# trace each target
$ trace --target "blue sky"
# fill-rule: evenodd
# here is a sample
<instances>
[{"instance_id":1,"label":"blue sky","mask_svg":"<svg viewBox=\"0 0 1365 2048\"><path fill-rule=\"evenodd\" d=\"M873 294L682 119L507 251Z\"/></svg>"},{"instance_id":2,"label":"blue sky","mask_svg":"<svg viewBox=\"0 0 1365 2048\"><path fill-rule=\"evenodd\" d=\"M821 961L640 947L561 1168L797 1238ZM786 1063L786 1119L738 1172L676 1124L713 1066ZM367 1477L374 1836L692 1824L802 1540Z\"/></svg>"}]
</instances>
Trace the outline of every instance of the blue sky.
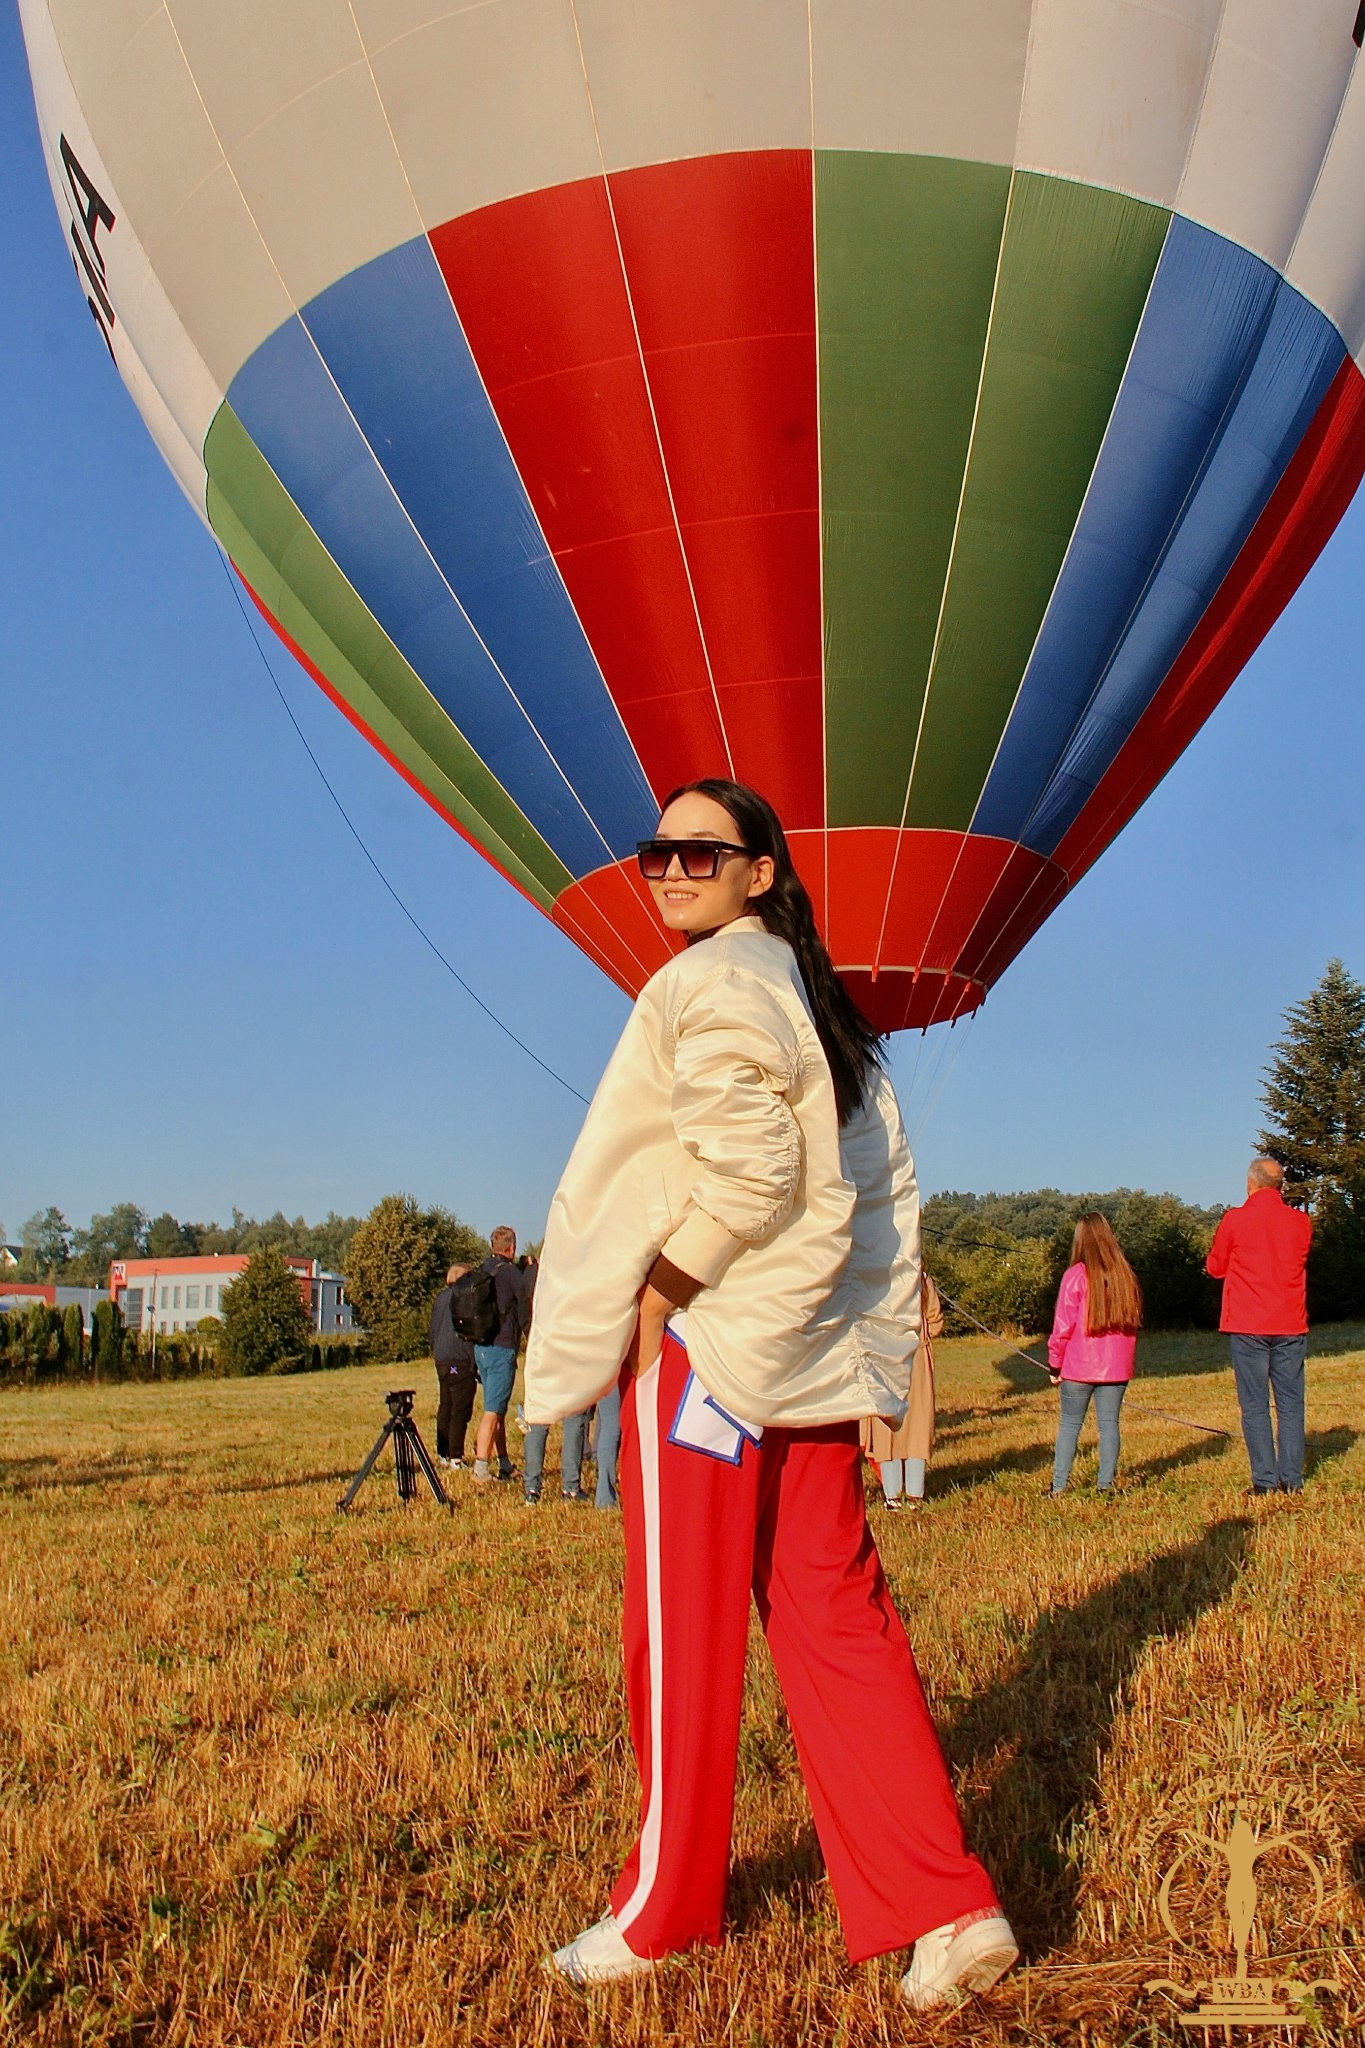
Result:
<instances>
[{"instance_id":1,"label":"blue sky","mask_svg":"<svg viewBox=\"0 0 1365 2048\"><path fill-rule=\"evenodd\" d=\"M582 1108L498 1033L427 951L364 862L285 717L229 588L216 548L163 467L83 306L43 173L15 10L0 7L0 260L12 291L0 339L0 613L4 623L0 798L0 1049L6 1070L0 1134L0 1219L10 1231L51 1201L77 1222L123 1198L195 1219L246 1211L362 1211L393 1188L447 1204L484 1229L504 1218L537 1235ZM1285 1005L1306 993L1334 953L1365 975L1361 762L1365 725L1359 646L1363 500L1219 711L1127 831L1055 914L971 1023L894 1043L893 1063L926 1188L1166 1187L1197 1201L1236 1200L1258 1117L1258 1075ZM359 831L415 915L488 1003L576 1087L589 1093L626 1016L626 1000L415 798L273 647L274 672Z\"/></svg>"}]
</instances>

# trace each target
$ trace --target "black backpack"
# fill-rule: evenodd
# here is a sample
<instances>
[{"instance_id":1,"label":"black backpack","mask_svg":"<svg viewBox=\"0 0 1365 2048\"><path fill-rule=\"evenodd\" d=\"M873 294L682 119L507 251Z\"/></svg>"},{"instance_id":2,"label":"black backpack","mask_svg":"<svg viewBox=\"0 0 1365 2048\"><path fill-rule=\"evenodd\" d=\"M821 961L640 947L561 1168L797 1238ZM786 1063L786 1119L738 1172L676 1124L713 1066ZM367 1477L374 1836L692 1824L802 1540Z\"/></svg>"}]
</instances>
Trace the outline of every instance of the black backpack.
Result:
<instances>
[{"instance_id":1,"label":"black backpack","mask_svg":"<svg viewBox=\"0 0 1365 2048\"><path fill-rule=\"evenodd\" d=\"M464 1341L484 1345L495 1342L503 1319L497 1300L496 1273L480 1269L470 1272L452 1285L450 1305L451 1320L456 1333Z\"/></svg>"}]
</instances>

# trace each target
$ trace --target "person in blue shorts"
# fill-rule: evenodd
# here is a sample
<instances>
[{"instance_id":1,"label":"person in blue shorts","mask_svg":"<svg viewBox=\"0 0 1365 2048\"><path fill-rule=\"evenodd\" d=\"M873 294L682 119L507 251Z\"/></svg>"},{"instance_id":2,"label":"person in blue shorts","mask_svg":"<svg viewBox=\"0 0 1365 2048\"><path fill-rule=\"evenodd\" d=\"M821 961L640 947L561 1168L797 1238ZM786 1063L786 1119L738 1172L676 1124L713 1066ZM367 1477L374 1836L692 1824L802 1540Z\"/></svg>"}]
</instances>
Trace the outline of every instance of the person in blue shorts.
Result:
<instances>
[{"instance_id":1,"label":"person in blue shorts","mask_svg":"<svg viewBox=\"0 0 1365 2048\"><path fill-rule=\"evenodd\" d=\"M527 1322L524 1278L516 1263L516 1233L503 1224L490 1233L491 1255L478 1270L494 1275L496 1298L501 1320L493 1341L475 1346L475 1358L482 1386L484 1408L475 1442L474 1482L483 1483L511 1478L513 1470L507 1449L506 1418L514 1384L519 1344ZM490 1466L494 1451L498 1457L496 1475Z\"/></svg>"}]
</instances>

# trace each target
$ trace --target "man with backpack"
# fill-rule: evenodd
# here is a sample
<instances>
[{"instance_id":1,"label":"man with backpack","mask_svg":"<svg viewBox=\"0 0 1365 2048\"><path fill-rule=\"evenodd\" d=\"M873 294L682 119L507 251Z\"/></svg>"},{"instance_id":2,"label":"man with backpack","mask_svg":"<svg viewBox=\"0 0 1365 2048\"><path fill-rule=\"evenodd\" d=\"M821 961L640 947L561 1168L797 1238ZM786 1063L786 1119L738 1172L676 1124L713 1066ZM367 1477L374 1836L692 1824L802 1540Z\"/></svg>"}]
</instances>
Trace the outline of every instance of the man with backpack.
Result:
<instances>
[{"instance_id":1,"label":"man with backpack","mask_svg":"<svg viewBox=\"0 0 1365 2048\"><path fill-rule=\"evenodd\" d=\"M475 1336L475 1357L483 1391L484 1410L476 1437L473 1479L481 1484L494 1480L489 1459L496 1445L498 1459L497 1479L511 1479L513 1469L507 1451L505 1419L514 1383L519 1343L529 1321L523 1276L516 1263L516 1233L508 1226L498 1226L490 1233L491 1257L466 1278L464 1286L472 1291L480 1283L483 1294L481 1328L489 1333Z\"/></svg>"},{"instance_id":2,"label":"man with backpack","mask_svg":"<svg viewBox=\"0 0 1365 2048\"><path fill-rule=\"evenodd\" d=\"M464 1304L459 1285L471 1271L466 1264L454 1264L448 1269L446 1286L437 1294L430 1323L430 1346L438 1380L438 1405L436 1425L437 1459L451 1469L465 1469L465 1438L472 1415L477 1379L474 1339L462 1332L457 1302Z\"/></svg>"}]
</instances>

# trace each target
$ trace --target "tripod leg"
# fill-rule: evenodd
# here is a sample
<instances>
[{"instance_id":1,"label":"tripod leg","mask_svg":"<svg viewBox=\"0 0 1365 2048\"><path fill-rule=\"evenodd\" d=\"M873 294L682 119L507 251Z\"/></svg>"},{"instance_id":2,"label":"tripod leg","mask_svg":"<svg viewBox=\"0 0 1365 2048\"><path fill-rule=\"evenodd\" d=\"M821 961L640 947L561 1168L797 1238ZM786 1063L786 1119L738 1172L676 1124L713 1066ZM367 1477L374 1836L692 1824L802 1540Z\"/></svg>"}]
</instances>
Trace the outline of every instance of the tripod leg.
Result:
<instances>
[{"instance_id":1,"label":"tripod leg","mask_svg":"<svg viewBox=\"0 0 1365 2048\"><path fill-rule=\"evenodd\" d=\"M337 1512L345 1512L352 1503L361 1486L373 1468L395 1426L391 1418L384 1426L376 1442L342 1498L337 1504Z\"/></svg>"},{"instance_id":2,"label":"tripod leg","mask_svg":"<svg viewBox=\"0 0 1365 2048\"><path fill-rule=\"evenodd\" d=\"M453 1505L447 1493L415 1423L408 1419L402 1424L412 1455L416 1458L434 1496L439 1503L453 1510Z\"/></svg>"},{"instance_id":3,"label":"tripod leg","mask_svg":"<svg viewBox=\"0 0 1365 2048\"><path fill-rule=\"evenodd\" d=\"M395 1481L400 1500L405 1504L415 1497L417 1489L417 1478L408 1431L410 1426L405 1418L400 1418L395 1427L394 1439L395 1459Z\"/></svg>"}]
</instances>

